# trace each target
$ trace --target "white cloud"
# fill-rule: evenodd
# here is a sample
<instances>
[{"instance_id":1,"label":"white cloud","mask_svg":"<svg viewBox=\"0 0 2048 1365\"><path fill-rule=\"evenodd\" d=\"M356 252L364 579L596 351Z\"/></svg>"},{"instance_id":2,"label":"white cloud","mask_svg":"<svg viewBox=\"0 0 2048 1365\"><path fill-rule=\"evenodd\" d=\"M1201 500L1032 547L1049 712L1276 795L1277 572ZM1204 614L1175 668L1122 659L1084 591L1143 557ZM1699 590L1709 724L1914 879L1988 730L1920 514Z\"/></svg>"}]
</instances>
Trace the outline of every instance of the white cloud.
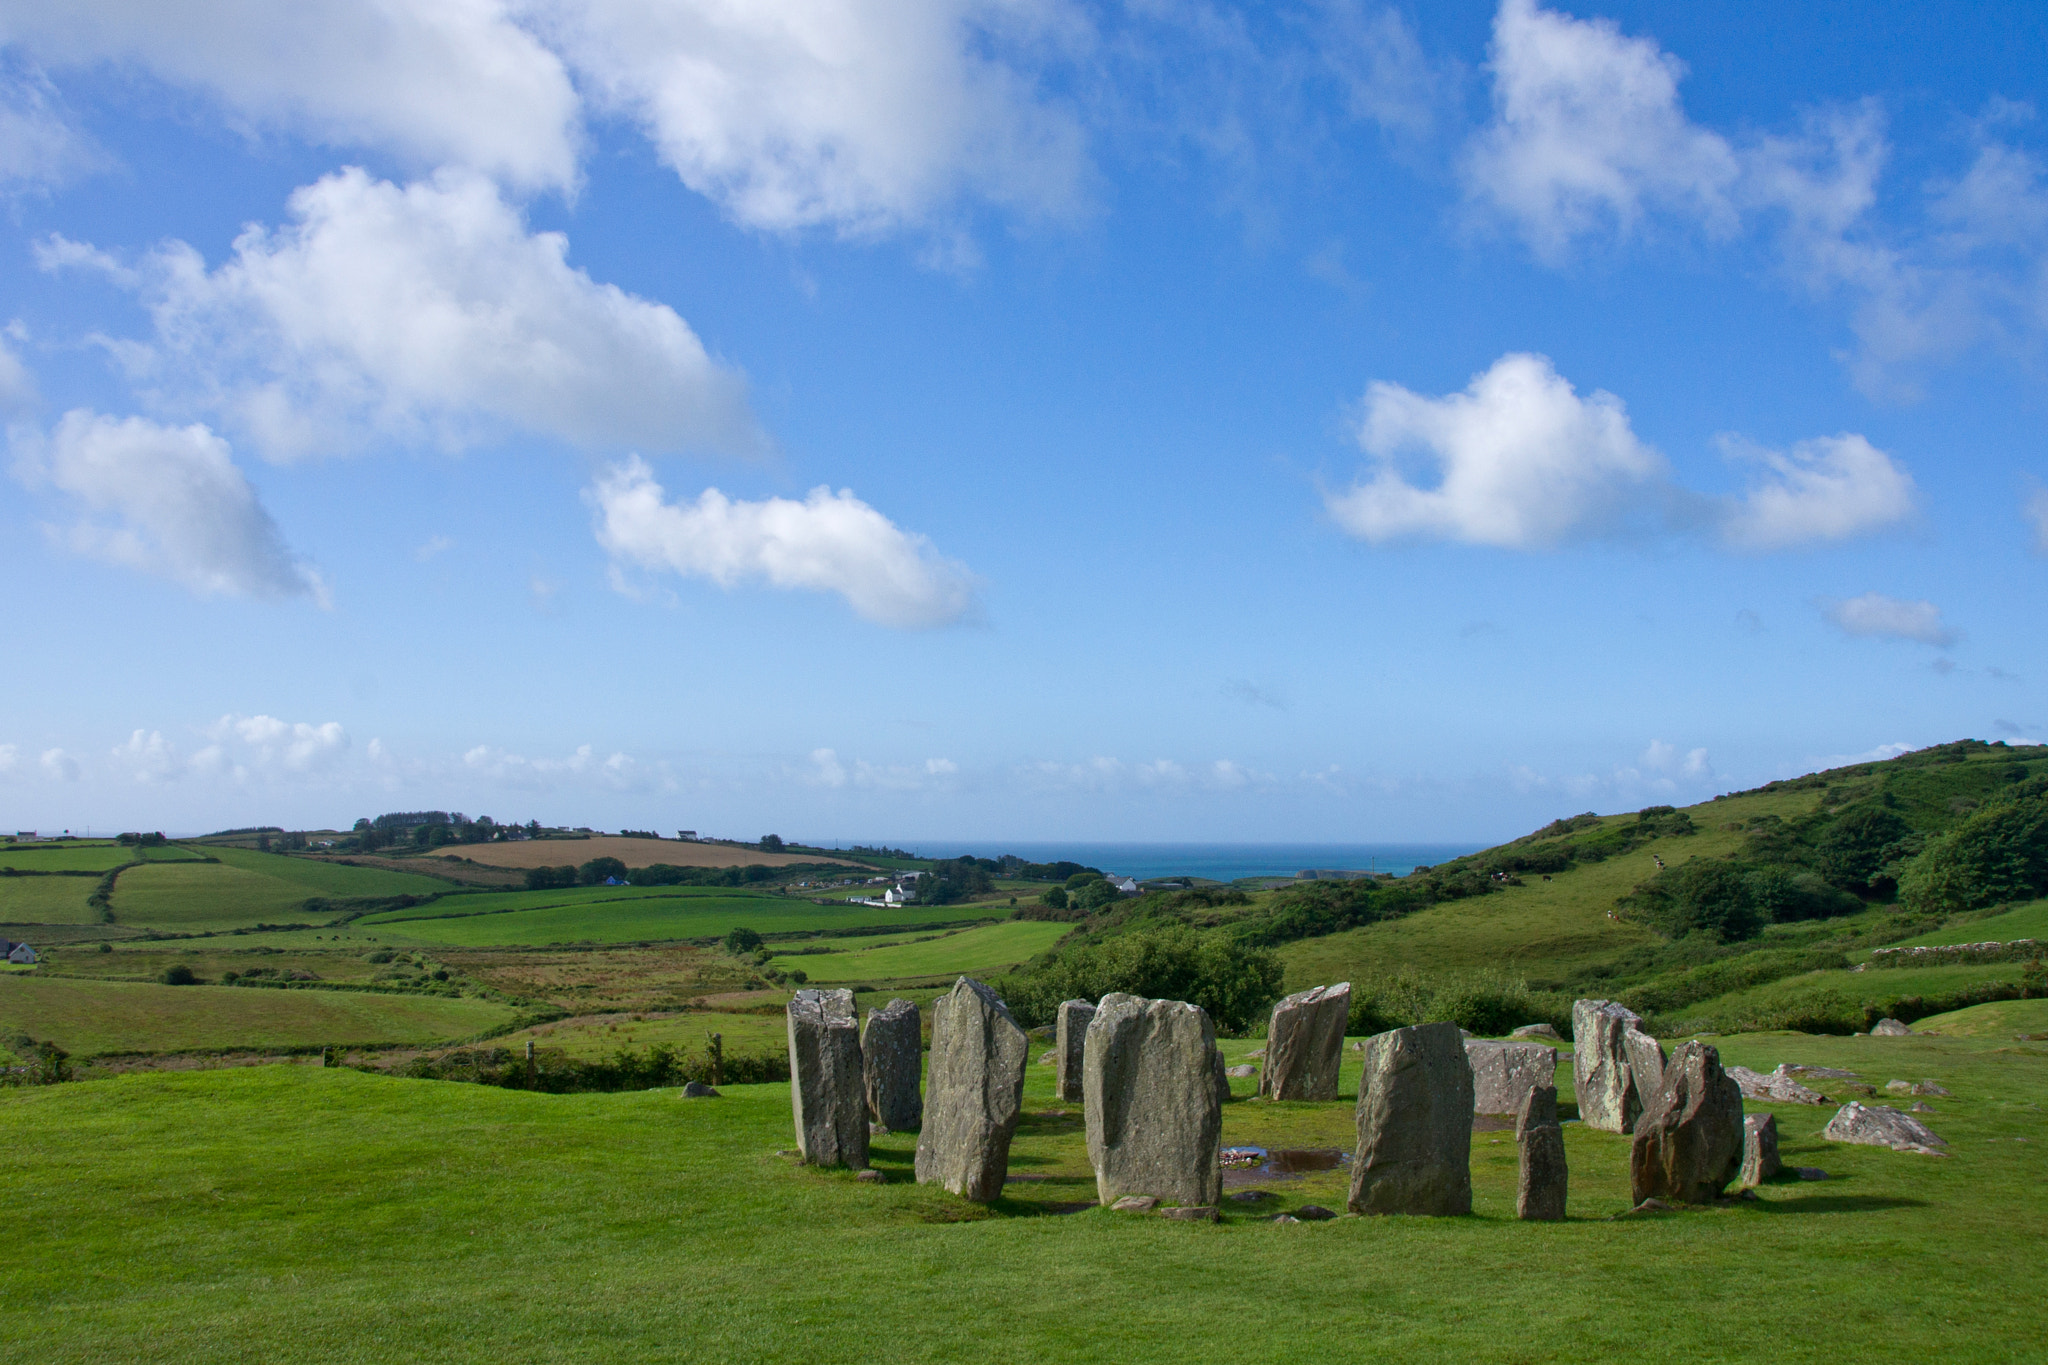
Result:
<instances>
[{"instance_id":1,"label":"white cloud","mask_svg":"<svg viewBox=\"0 0 2048 1365\"><path fill-rule=\"evenodd\" d=\"M605 471L585 496L597 512L597 540L614 559L640 568L705 578L725 587L756 580L773 586L838 592L865 619L896 628L929 628L958 621L974 608L974 580L963 565L940 556L925 537L904 531L847 491L816 487L803 502L780 498L740 502L709 488L693 503L670 503L645 462L634 457Z\"/></svg>"},{"instance_id":2,"label":"white cloud","mask_svg":"<svg viewBox=\"0 0 2048 1365\"><path fill-rule=\"evenodd\" d=\"M351 741L340 722L289 722L264 714L249 716L228 713L206 728L204 733L211 743L193 756L190 767L207 775L225 775L241 781L256 773L298 776L325 772L334 768L351 748Z\"/></svg>"},{"instance_id":3,"label":"white cloud","mask_svg":"<svg viewBox=\"0 0 2048 1365\"><path fill-rule=\"evenodd\" d=\"M33 407L37 399L37 391L34 379L4 335L0 335L0 416L10 416L25 412Z\"/></svg>"},{"instance_id":4,"label":"white cloud","mask_svg":"<svg viewBox=\"0 0 2048 1365\"><path fill-rule=\"evenodd\" d=\"M45 774L55 780L70 782L80 780L82 769L78 761L61 748L52 748L41 753L40 764Z\"/></svg>"},{"instance_id":5,"label":"white cloud","mask_svg":"<svg viewBox=\"0 0 2048 1365\"><path fill-rule=\"evenodd\" d=\"M1714 775L1709 759L1708 750L1703 747L1694 748L1681 755L1675 746L1658 738L1650 743L1638 760L1640 768L1654 774L1666 776L1680 776L1691 779L1709 778Z\"/></svg>"},{"instance_id":6,"label":"white cloud","mask_svg":"<svg viewBox=\"0 0 2048 1365\"><path fill-rule=\"evenodd\" d=\"M1932 602L1896 599L1874 592L1868 592L1856 598L1823 602L1823 611L1834 624L1851 636L1907 640L1942 647L1952 644L1960 637L1943 622L1940 610Z\"/></svg>"},{"instance_id":7,"label":"white cloud","mask_svg":"<svg viewBox=\"0 0 2048 1365\"><path fill-rule=\"evenodd\" d=\"M590 744L583 744L564 759L532 759L487 745L477 745L463 754L462 765L467 772L510 787L534 790L574 783L597 785L616 790L642 790L658 784L660 777L648 774L632 756L616 751L600 760Z\"/></svg>"},{"instance_id":8,"label":"white cloud","mask_svg":"<svg viewBox=\"0 0 2048 1365\"><path fill-rule=\"evenodd\" d=\"M1799 442L1786 454L1731 439L1723 440L1724 453L1762 464L1766 475L1730 509L1721 529L1728 542L1740 549L1767 551L1814 543L1840 541L1894 526L1911 517L1915 507L1915 482L1901 465L1860 435L1848 434Z\"/></svg>"},{"instance_id":9,"label":"white cloud","mask_svg":"<svg viewBox=\"0 0 2048 1365\"><path fill-rule=\"evenodd\" d=\"M567 186L574 180L579 139L577 97L558 57L513 22L501 0L213 0L203 5L170 5L148 0L0 0L0 42L10 43L52 69L106 67L139 72L217 101L233 123L249 130L275 128L327 144L387 148L418 166L463 165L523 187Z\"/></svg>"},{"instance_id":10,"label":"white cloud","mask_svg":"<svg viewBox=\"0 0 2048 1365\"><path fill-rule=\"evenodd\" d=\"M439 555L452 547L454 543L451 538L441 535L434 535L415 549L414 556L417 561L425 562Z\"/></svg>"},{"instance_id":11,"label":"white cloud","mask_svg":"<svg viewBox=\"0 0 2048 1365\"><path fill-rule=\"evenodd\" d=\"M51 186L104 164L104 157L91 141L68 124L57 109L55 91L40 73L0 72L0 183L13 182L24 185Z\"/></svg>"},{"instance_id":12,"label":"white cloud","mask_svg":"<svg viewBox=\"0 0 2048 1365\"><path fill-rule=\"evenodd\" d=\"M810 756L814 769L814 780L822 785L834 788L843 787L848 781L847 771L836 755L836 751L830 748L819 748L812 751Z\"/></svg>"},{"instance_id":13,"label":"white cloud","mask_svg":"<svg viewBox=\"0 0 2048 1365\"><path fill-rule=\"evenodd\" d=\"M1429 538L1521 549L1543 548L1613 529L1624 520L1663 503L1665 461L1633 434L1622 400L1601 390L1582 400L1544 356L1509 353L1472 381L1464 392L1433 399L1392 383L1376 382L1368 390L1359 439L1380 465L1370 480L1325 497L1330 513L1347 531L1375 543L1407 538ZM1405 479L1394 461L1407 451L1420 451L1439 478L1434 488L1419 487Z\"/></svg>"},{"instance_id":14,"label":"white cloud","mask_svg":"<svg viewBox=\"0 0 2048 1365\"><path fill-rule=\"evenodd\" d=\"M1468 194L1514 221L1541 256L1556 260L1576 236L1610 226L1625 235L1638 227L1648 210L1672 206L1725 232L1737 223L1730 195L1741 171L1737 157L1725 139L1691 124L1679 104L1677 87L1685 66L1648 39L1625 37L1610 20L1581 20L1539 7L1533 0L1502 0L1495 19L1491 56L1495 117L1470 146L1463 169Z\"/></svg>"},{"instance_id":15,"label":"white cloud","mask_svg":"<svg viewBox=\"0 0 2048 1365\"><path fill-rule=\"evenodd\" d=\"M2034 532L2034 547L2037 553L2048 554L2048 489L2037 489L2028 495L2021 513Z\"/></svg>"},{"instance_id":16,"label":"white cloud","mask_svg":"<svg viewBox=\"0 0 2048 1365\"><path fill-rule=\"evenodd\" d=\"M1390 5L1369 9L1357 4L1327 5L1316 39L1323 59L1337 76L1353 114L1377 122L1383 129L1411 138L1422 138L1432 131L1446 97L1444 74L1429 63L1405 14Z\"/></svg>"},{"instance_id":17,"label":"white cloud","mask_svg":"<svg viewBox=\"0 0 2048 1365\"><path fill-rule=\"evenodd\" d=\"M1006 60L1082 22L1059 0L1024 5L997 0L536 0L526 7L573 65L595 104L639 122L680 178L743 224L780 231L822 224L856 233L924 223L970 197L1033 213L1063 214L1075 207L1087 166L1079 123L1065 107L1040 93L1023 67Z\"/></svg>"},{"instance_id":18,"label":"white cloud","mask_svg":"<svg viewBox=\"0 0 2048 1365\"><path fill-rule=\"evenodd\" d=\"M175 242L147 262L141 289L156 321L157 343L133 352L137 381L160 385L159 401L220 411L272 460L343 450L380 438L460 449L514 428L604 448L758 450L764 443L746 407L743 378L711 358L685 321L671 309L595 282L565 261L569 243L560 233L532 233L488 181L454 172L402 188L350 168L293 193L287 228L250 227L235 242L233 258L211 273L191 246ZM77 244L51 242L46 263L98 263Z\"/></svg>"},{"instance_id":19,"label":"white cloud","mask_svg":"<svg viewBox=\"0 0 2048 1365\"><path fill-rule=\"evenodd\" d=\"M13 744L0 744L0 774L12 773L17 769L20 759L20 751L18 746Z\"/></svg>"},{"instance_id":20,"label":"white cloud","mask_svg":"<svg viewBox=\"0 0 2048 1365\"><path fill-rule=\"evenodd\" d=\"M325 603L325 587L317 574L294 556L242 472L234 465L226 442L202 425L172 428L136 416L118 420L80 409L67 413L48 437L16 435L17 476L31 486L47 484L79 500L94 516L56 533L61 541L80 554L174 579L196 593L277 598L310 594Z\"/></svg>"}]
</instances>

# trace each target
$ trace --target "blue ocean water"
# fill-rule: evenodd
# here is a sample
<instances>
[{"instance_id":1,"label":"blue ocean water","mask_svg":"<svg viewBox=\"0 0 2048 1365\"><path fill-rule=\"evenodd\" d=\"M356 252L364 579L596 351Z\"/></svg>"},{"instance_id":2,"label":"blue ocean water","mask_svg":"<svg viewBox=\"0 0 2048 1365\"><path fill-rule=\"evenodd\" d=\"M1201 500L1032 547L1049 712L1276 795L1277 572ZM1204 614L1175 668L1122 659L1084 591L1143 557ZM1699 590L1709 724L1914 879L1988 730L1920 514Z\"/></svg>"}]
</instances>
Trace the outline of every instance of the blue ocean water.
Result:
<instances>
[{"instance_id":1,"label":"blue ocean water","mask_svg":"<svg viewBox=\"0 0 2048 1365\"><path fill-rule=\"evenodd\" d=\"M1432 865L1483 848L1477 843L1443 844L1411 844L1002 842L983 841L972 843L920 843L908 846L908 851L930 858L1015 855L1035 862L1074 861L1110 873L1143 879L1174 876L1195 876L1222 882L1248 877L1290 877L1308 868L1383 872L1402 877L1418 865Z\"/></svg>"}]
</instances>

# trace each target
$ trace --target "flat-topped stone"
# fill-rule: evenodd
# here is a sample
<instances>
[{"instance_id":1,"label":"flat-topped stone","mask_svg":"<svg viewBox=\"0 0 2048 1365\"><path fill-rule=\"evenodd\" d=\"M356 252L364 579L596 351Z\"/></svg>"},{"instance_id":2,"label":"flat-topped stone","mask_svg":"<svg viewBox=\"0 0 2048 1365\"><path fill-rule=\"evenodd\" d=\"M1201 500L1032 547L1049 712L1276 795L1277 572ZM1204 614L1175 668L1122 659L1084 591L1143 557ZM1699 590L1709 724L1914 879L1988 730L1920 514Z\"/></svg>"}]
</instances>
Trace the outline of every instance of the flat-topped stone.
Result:
<instances>
[{"instance_id":1,"label":"flat-topped stone","mask_svg":"<svg viewBox=\"0 0 2048 1365\"><path fill-rule=\"evenodd\" d=\"M869 1128L858 1023L852 991L845 989L799 989L786 1007L793 1116L799 1152L807 1164L864 1168L868 1165Z\"/></svg>"},{"instance_id":2,"label":"flat-topped stone","mask_svg":"<svg viewBox=\"0 0 2048 1365\"><path fill-rule=\"evenodd\" d=\"M1828 1140L1865 1145L1885 1146L1896 1150L1943 1156L1947 1142L1909 1114L1888 1106L1866 1106L1853 1100L1842 1107L1826 1126L1823 1136Z\"/></svg>"},{"instance_id":3,"label":"flat-topped stone","mask_svg":"<svg viewBox=\"0 0 2048 1365\"><path fill-rule=\"evenodd\" d=\"M1474 1113L1493 1116L1517 1116L1528 1095L1535 1087L1554 1086L1557 1061L1555 1050L1541 1043L1520 1043L1470 1039L1463 1043L1474 1078Z\"/></svg>"},{"instance_id":4,"label":"flat-topped stone","mask_svg":"<svg viewBox=\"0 0 2048 1365\"><path fill-rule=\"evenodd\" d=\"M1751 1100L1822 1105L1829 1102L1828 1097L1796 1080L1782 1066L1772 1073L1761 1073L1739 1066L1727 1068L1727 1074L1736 1081L1744 1098Z\"/></svg>"},{"instance_id":5,"label":"flat-topped stone","mask_svg":"<svg viewBox=\"0 0 2048 1365\"><path fill-rule=\"evenodd\" d=\"M1227 1083L1209 1015L1194 1004L1114 993L1102 998L1085 1034L1083 1077L1088 1154L1097 1176L1099 1202L1112 1205L1124 1195L1147 1195L1185 1206L1214 1206L1221 1196L1221 1173L1218 1155L1221 1124L1220 1082Z\"/></svg>"},{"instance_id":6,"label":"flat-topped stone","mask_svg":"<svg viewBox=\"0 0 2048 1365\"><path fill-rule=\"evenodd\" d=\"M868 1013L862 1039L865 1096L871 1121L888 1131L907 1132L920 1127L923 1106L919 1083L923 1059L920 1015L915 1003L898 998Z\"/></svg>"},{"instance_id":7,"label":"flat-topped stone","mask_svg":"<svg viewBox=\"0 0 2048 1365\"><path fill-rule=\"evenodd\" d=\"M1460 1031L1455 1024L1437 1023L1392 1030L1368 1040L1356 1114L1358 1145L1354 1159L1348 1207L1357 1214L1459 1215L1471 1212L1470 1151L1473 1079Z\"/></svg>"}]
</instances>

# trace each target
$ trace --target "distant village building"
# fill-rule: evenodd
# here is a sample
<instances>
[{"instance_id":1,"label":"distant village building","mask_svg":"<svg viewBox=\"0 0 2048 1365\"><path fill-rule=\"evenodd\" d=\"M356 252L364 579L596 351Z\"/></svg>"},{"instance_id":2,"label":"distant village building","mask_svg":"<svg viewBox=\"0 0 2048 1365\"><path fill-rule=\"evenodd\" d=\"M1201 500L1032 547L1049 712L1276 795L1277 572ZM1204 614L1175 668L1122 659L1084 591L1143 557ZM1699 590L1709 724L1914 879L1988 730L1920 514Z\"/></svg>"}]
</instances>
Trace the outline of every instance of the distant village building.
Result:
<instances>
[{"instance_id":1,"label":"distant village building","mask_svg":"<svg viewBox=\"0 0 2048 1365\"><path fill-rule=\"evenodd\" d=\"M698 840L697 832L693 830L679 830L677 834L678 841L693 842Z\"/></svg>"},{"instance_id":2,"label":"distant village building","mask_svg":"<svg viewBox=\"0 0 2048 1365\"><path fill-rule=\"evenodd\" d=\"M31 946L24 942L15 944L7 955L7 961L13 964L22 965L34 964L39 960L36 952Z\"/></svg>"},{"instance_id":3,"label":"distant village building","mask_svg":"<svg viewBox=\"0 0 2048 1365\"><path fill-rule=\"evenodd\" d=\"M1111 884L1122 894L1133 895L1138 893L1139 886L1135 879L1127 876L1120 878L1111 878Z\"/></svg>"},{"instance_id":4,"label":"distant village building","mask_svg":"<svg viewBox=\"0 0 2048 1365\"><path fill-rule=\"evenodd\" d=\"M17 831L14 836L16 842L36 842L40 839L37 831Z\"/></svg>"}]
</instances>

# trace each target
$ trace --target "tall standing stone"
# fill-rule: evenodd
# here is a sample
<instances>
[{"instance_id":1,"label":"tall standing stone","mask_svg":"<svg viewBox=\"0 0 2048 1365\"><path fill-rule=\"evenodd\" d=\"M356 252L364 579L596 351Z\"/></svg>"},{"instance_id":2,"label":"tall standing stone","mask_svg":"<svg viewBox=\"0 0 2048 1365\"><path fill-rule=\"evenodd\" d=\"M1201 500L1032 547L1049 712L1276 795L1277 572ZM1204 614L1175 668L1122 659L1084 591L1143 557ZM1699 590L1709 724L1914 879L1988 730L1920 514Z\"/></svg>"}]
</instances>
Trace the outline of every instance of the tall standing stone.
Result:
<instances>
[{"instance_id":1,"label":"tall standing stone","mask_svg":"<svg viewBox=\"0 0 2048 1365\"><path fill-rule=\"evenodd\" d=\"M921 1019L915 1003L898 998L882 1008L869 1010L862 1038L866 1103L870 1120L891 1132L907 1132L920 1127L923 1109L920 1087L922 1056Z\"/></svg>"},{"instance_id":2,"label":"tall standing stone","mask_svg":"<svg viewBox=\"0 0 2048 1365\"><path fill-rule=\"evenodd\" d=\"M1001 999L983 983L961 976L952 990L933 1004L933 1033L924 1117L915 1157L915 1177L919 1184L938 1184L964 1198L987 1204L1000 1196L1006 1178L1009 1147L1020 1117L1029 1042Z\"/></svg>"},{"instance_id":3,"label":"tall standing stone","mask_svg":"<svg viewBox=\"0 0 2048 1365\"><path fill-rule=\"evenodd\" d=\"M1743 1188L1753 1188L1771 1179L1783 1169L1778 1148L1778 1133L1774 1114L1745 1115L1742 1165L1738 1181Z\"/></svg>"},{"instance_id":4,"label":"tall standing stone","mask_svg":"<svg viewBox=\"0 0 2048 1365\"><path fill-rule=\"evenodd\" d=\"M1086 1000L1074 999L1063 1002L1059 1007L1056 1022L1056 1090L1059 1099L1066 1102L1080 1102L1084 1099L1083 1086L1085 1035L1096 1012L1096 1005Z\"/></svg>"},{"instance_id":5,"label":"tall standing stone","mask_svg":"<svg viewBox=\"0 0 2048 1365\"><path fill-rule=\"evenodd\" d=\"M1193 1004L1113 993L1103 998L1085 1036L1083 1080L1088 1154L1097 1176L1099 1201L1106 1206L1127 1195L1140 1195L1188 1206L1214 1206L1220 1197L1221 1173L1218 1156L1222 1110L1217 1090L1221 1059L1208 1013Z\"/></svg>"},{"instance_id":6,"label":"tall standing stone","mask_svg":"<svg viewBox=\"0 0 2048 1365\"><path fill-rule=\"evenodd\" d=\"M1580 1117L1589 1127L1615 1133L1631 1133L1640 1114L1661 1086L1665 1055L1660 1044L1639 1029L1640 1017L1617 1003L1603 1000L1578 1000L1573 1009L1575 1090Z\"/></svg>"},{"instance_id":7,"label":"tall standing stone","mask_svg":"<svg viewBox=\"0 0 2048 1365\"><path fill-rule=\"evenodd\" d=\"M1470 1139L1473 1111L1473 1077L1457 1025L1437 1023L1392 1030L1367 1040L1356 1118L1358 1138L1348 1204L1352 1212L1366 1214L1461 1215L1471 1212Z\"/></svg>"},{"instance_id":8,"label":"tall standing stone","mask_svg":"<svg viewBox=\"0 0 2048 1365\"><path fill-rule=\"evenodd\" d=\"M867 1168L869 1131L857 1015L852 991L845 989L806 989L797 991L787 1007L792 1105L798 1148L805 1163L825 1166L844 1165L858 1169Z\"/></svg>"},{"instance_id":9,"label":"tall standing stone","mask_svg":"<svg viewBox=\"0 0 2048 1365\"><path fill-rule=\"evenodd\" d=\"M1335 1098L1351 995L1349 982L1318 987L1286 996L1273 1008L1258 1092L1262 1098L1281 1100L1327 1100Z\"/></svg>"},{"instance_id":10,"label":"tall standing stone","mask_svg":"<svg viewBox=\"0 0 2048 1365\"><path fill-rule=\"evenodd\" d=\"M1716 1047L1690 1040L1679 1047L1664 1070L1663 1083L1636 1123L1630 1154L1632 1203L1656 1196L1694 1204L1711 1202L1738 1173L1744 1150L1743 1102L1739 1084L1723 1072Z\"/></svg>"},{"instance_id":11,"label":"tall standing stone","mask_svg":"<svg viewBox=\"0 0 2048 1365\"><path fill-rule=\"evenodd\" d=\"M1519 1115L1531 1090L1555 1085L1556 1051L1542 1044L1503 1042L1469 1038L1463 1044L1474 1075L1474 1114L1506 1117Z\"/></svg>"},{"instance_id":12,"label":"tall standing stone","mask_svg":"<svg viewBox=\"0 0 2048 1365\"><path fill-rule=\"evenodd\" d=\"M1561 1128L1557 1118L1555 1086L1546 1084L1531 1087L1525 1094L1517 1118L1518 1167L1517 1218L1526 1221L1563 1221L1568 1191L1568 1171Z\"/></svg>"}]
</instances>

